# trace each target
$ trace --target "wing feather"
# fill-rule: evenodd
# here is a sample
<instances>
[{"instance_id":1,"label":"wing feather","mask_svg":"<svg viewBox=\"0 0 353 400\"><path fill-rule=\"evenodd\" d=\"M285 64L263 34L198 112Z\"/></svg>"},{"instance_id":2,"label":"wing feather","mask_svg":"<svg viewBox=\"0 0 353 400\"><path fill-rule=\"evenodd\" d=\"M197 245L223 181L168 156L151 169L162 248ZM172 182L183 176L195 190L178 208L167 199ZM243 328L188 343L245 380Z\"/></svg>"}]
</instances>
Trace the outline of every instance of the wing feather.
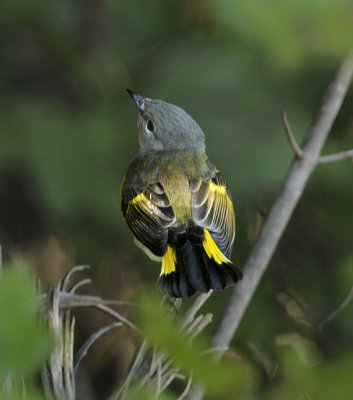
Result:
<instances>
[{"instance_id":1,"label":"wing feather","mask_svg":"<svg viewBox=\"0 0 353 400\"><path fill-rule=\"evenodd\" d=\"M124 217L129 227L136 237L138 241L148 248L154 255L159 257L164 255L167 251L168 229L175 221L175 217L173 209L165 192L163 186L159 183L155 183L141 190L134 188L127 188L123 183L122 192L122 209Z\"/></svg>"},{"instance_id":2,"label":"wing feather","mask_svg":"<svg viewBox=\"0 0 353 400\"><path fill-rule=\"evenodd\" d=\"M190 184L190 188L192 192L192 199L193 219L198 225L208 230L219 248L226 257L230 257L232 246L234 241L235 231L235 217L231 197L226 185L225 181L218 171L213 179L201 178L191 180Z\"/></svg>"}]
</instances>

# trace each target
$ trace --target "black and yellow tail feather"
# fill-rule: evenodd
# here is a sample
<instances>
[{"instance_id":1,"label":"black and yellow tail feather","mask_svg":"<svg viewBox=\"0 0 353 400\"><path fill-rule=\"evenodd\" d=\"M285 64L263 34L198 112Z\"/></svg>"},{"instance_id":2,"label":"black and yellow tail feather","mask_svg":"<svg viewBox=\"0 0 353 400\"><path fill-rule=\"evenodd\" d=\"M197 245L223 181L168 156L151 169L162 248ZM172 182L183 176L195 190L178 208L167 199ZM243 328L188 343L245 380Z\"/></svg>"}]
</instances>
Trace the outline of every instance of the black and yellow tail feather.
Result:
<instances>
[{"instance_id":1,"label":"black and yellow tail feather","mask_svg":"<svg viewBox=\"0 0 353 400\"><path fill-rule=\"evenodd\" d=\"M230 260L221 252L207 229L194 226L186 229L182 227L170 229L168 240L168 249L162 259L162 268L159 280L158 285L171 296L179 298L192 296L197 291L203 293L213 290L223 290L226 286L234 284L242 278L242 272L232 264Z\"/></svg>"}]
</instances>

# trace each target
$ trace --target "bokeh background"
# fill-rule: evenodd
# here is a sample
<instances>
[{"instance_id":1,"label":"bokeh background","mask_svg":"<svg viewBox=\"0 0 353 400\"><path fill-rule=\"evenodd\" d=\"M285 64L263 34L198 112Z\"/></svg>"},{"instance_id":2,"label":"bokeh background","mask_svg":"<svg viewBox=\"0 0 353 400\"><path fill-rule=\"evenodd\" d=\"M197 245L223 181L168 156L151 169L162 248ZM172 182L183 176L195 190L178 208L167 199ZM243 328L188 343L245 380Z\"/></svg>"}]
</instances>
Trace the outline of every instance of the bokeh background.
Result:
<instances>
[{"instance_id":1,"label":"bokeh background","mask_svg":"<svg viewBox=\"0 0 353 400\"><path fill-rule=\"evenodd\" d=\"M159 98L178 105L188 111L206 132L207 155L222 172L230 186L237 212L237 235L233 259L238 266L243 265L261 224L279 189L293 156L282 127L281 112L287 110L293 132L300 143L307 130L336 67L353 44L353 4L350 0L214 1L186 0L132 1L104 0L18 1L2 0L0 19L0 240L5 261L30 264L39 275L44 289L58 281L71 266L88 263L93 284L87 291L107 298L130 300L145 287L153 289L160 267L146 258L135 246L121 216L119 190L127 166L138 151L135 108L125 90L129 88L148 97ZM353 370L353 304L349 304L339 316L319 331L318 324L341 304L353 285L353 163L344 161L320 166L314 173L275 255L251 303L233 343L233 348L252 363L259 377L250 392L258 398L275 398L280 393L314 393L324 381L322 397L327 395L328 376L335 383ZM125 369L136 343L127 332L113 332L94 346L81 369L87 398L106 398L116 385ZM325 154L353 148L353 92L351 88L324 149ZM104 323L103 316L82 310L78 315L77 344ZM218 315L229 294L229 290L212 296L206 308Z\"/></svg>"}]
</instances>

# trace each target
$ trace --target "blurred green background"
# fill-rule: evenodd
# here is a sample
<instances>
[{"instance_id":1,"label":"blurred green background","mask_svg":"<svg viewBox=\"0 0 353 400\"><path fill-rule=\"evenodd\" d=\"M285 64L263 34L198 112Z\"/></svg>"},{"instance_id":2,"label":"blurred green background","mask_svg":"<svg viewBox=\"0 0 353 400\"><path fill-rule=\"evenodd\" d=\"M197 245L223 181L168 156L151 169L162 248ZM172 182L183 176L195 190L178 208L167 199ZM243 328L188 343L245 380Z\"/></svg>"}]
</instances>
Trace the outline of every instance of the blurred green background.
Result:
<instances>
[{"instance_id":1,"label":"blurred green background","mask_svg":"<svg viewBox=\"0 0 353 400\"><path fill-rule=\"evenodd\" d=\"M129 88L148 97L159 98L180 106L192 115L205 131L208 156L222 172L231 189L237 213L237 235L233 259L238 266L243 265L263 219L278 191L293 156L282 127L281 110L287 110L292 128L299 142L304 136L336 67L353 45L353 5L350 0L216 1L185 0L125 1L100 0L18 1L2 0L0 17L0 238L5 260L30 262L40 277L44 288L60 279L68 268L76 264L90 264L94 286L91 291L106 298L129 299L147 285L153 286L159 274L159 266L148 259L136 248L121 216L119 190L127 166L138 150L135 108L124 89ZM343 378L353 369L352 351L353 323L353 303L320 331L317 325L343 301L353 284L353 171L351 161L321 165L314 173L266 274L244 318L234 341L234 348L252 362L260 377L250 393L261 398L295 398L305 394L328 398L326 375L342 387L351 383ZM97 398L105 398L117 383L134 348L130 337L114 333L92 350L83 367ZM353 148L353 92L351 88L324 149L325 154ZM84 311L78 315L79 341L102 324L101 316L94 318ZM230 290L213 295L206 307L218 315Z\"/></svg>"}]
</instances>

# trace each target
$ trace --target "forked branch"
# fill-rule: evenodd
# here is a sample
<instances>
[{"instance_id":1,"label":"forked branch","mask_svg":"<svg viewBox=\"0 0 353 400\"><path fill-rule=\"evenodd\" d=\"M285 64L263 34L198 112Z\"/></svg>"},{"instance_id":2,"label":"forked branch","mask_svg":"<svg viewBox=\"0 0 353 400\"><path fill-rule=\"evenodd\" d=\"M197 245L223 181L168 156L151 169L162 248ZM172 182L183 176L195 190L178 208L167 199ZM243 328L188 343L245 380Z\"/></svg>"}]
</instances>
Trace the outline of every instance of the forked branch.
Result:
<instances>
[{"instance_id":1,"label":"forked branch","mask_svg":"<svg viewBox=\"0 0 353 400\"><path fill-rule=\"evenodd\" d=\"M228 347L235 333L261 278L264 273L304 189L307 182L314 168L324 159L320 157L321 150L339 111L352 78L353 70L353 51L342 63L327 89L315 118L307 134L301 150L296 143L284 114L284 122L287 135L296 155L285 179L281 190L257 238L243 269L244 277L234 289L224 309L221 317L217 324L211 340L211 347L223 349ZM194 387L188 396L189 400L198 400L203 398L203 389ZM223 355L224 349L217 354L220 359Z\"/></svg>"}]
</instances>

